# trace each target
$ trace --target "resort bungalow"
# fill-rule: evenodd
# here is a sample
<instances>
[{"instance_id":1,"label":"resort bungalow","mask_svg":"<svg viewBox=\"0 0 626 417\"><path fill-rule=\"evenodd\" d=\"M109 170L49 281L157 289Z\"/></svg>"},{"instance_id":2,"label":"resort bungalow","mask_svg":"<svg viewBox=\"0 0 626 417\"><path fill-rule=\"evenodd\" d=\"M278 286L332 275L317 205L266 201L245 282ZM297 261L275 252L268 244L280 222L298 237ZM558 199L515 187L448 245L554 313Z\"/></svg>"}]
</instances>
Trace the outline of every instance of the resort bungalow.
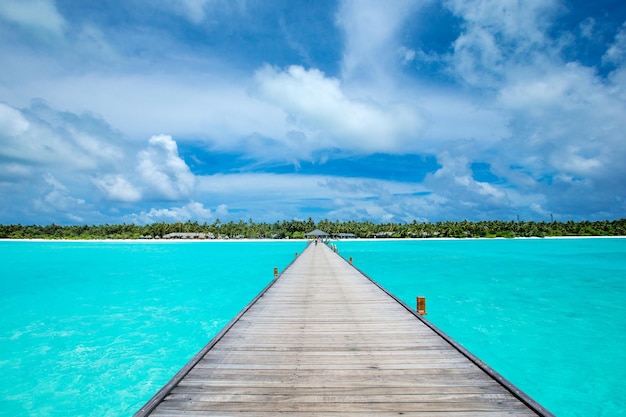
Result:
<instances>
[{"instance_id":1,"label":"resort bungalow","mask_svg":"<svg viewBox=\"0 0 626 417\"><path fill-rule=\"evenodd\" d=\"M338 234L333 234L333 237L339 239L351 239L356 237L356 235L352 233L336 233Z\"/></svg>"},{"instance_id":2,"label":"resort bungalow","mask_svg":"<svg viewBox=\"0 0 626 417\"><path fill-rule=\"evenodd\" d=\"M211 234L210 232L206 234L204 233L170 233L163 236L164 239L214 239L215 237L212 232Z\"/></svg>"},{"instance_id":3,"label":"resort bungalow","mask_svg":"<svg viewBox=\"0 0 626 417\"><path fill-rule=\"evenodd\" d=\"M304 235L308 238L328 238L329 236L329 234L318 229L316 229Z\"/></svg>"}]
</instances>

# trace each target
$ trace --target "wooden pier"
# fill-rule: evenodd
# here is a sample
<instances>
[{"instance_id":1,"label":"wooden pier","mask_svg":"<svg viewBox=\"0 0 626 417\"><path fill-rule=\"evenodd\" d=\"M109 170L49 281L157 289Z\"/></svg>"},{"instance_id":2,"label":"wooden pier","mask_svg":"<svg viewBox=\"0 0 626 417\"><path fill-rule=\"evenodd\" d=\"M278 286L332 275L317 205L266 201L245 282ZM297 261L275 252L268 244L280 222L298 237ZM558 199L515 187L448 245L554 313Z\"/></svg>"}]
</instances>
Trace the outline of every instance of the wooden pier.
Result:
<instances>
[{"instance_id":1,"label":"wooden pier","mask_svg":"<svg viewBox=\"0 0 626 417\"><path fill-rule=\"evenodd\" d=\"M328 416L389 416L393 415L422 416L551 416L551 414L401 302L385 291L323 244L311 245L134 416L272 416L278 414Z\"/></svg>"}]
</instances>

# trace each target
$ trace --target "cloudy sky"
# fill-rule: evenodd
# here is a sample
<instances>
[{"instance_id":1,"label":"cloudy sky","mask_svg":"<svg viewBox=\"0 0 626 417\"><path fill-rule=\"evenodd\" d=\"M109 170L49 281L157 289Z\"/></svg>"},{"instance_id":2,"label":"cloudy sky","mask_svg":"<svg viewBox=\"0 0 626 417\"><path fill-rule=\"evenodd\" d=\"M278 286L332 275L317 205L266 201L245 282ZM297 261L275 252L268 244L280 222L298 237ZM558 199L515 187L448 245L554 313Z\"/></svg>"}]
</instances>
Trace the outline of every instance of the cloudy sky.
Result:
<instances>
[{"instance_id":1,"label":"cloudy sky","mask_svg":"<svg viewBox=\"0 0 626 417\"><path fill-rule=\"evenodd\" d=\"M622 0L327 0L305 1L271 0L1 0L0 5L0 223L49 224L151 223L157 221L197 221L321 219L385 222L500 219L507 220L600 220L626 217L626 3Z\"/></svg>"}]
</instances>

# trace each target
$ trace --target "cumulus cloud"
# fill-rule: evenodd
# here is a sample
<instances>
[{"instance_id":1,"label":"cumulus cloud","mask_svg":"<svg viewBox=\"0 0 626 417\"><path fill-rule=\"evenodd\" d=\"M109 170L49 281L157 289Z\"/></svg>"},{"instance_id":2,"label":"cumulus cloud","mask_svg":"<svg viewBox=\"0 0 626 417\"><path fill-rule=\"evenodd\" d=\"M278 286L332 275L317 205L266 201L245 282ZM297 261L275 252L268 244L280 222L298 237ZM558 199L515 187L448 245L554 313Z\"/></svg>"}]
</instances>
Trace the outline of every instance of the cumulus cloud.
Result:
<instances>
[{"instance_id":1,"label":"cumulus cloud","mask_svg":"<svg viewBox=\"0 0 626 417\"><path fill-rule=\"evenodd\" d=\"M438 162L443 166L438 170L427 177L425 184L430 188L447 197L450 202L456 201L468 207L489 206L504 206L509 204L506 193L491 184L476 180L470 168L470 162L468 158L464 156L452 156L447 152L438 155ZM441 190L447 190L442 194Z\"/></svg>"},{"instance_id":2,"label":"cumulus cloud","mask_svg":"<svg viewBox=\"0 0 626 417\"><path fill-rule=\"evenodd\" d=\"M75 213L82 211L82 207L85 203L85 200L73 197L70 193L70 190L50 173L46 173L43 178L48 188L42 198L36 199L34 203L36 208L44 212L62 213L63 216L73 221L82 221L83 219Z\"/></svg>"},{"instance_id":3,"label":"cumulus cloud","mask_svg":"<svg viewBox=\"0 0 626 417\"><path fill-rule=\"evenodd\" d=\"M171 222L193 220L200 221L208 221L214 219L215 215L210 209L205 208L203 204L195 201L192 201L183 206L157 209L158 208L153 208L148 211L143 211L138 214L129 216L130 221L145 224L157 222ZM223 213L225 209L225 206L221 206L217 211Z\"/></svg>"},{"instance_id":4,"label":"cumulus cloud","mask_svg":"<svg viewBox=\"0 0 626 417\"><path fill-rule=\"evenodd\" d=\"M77 114L57 111L42 101L35 101L28 107L19 109L0 102L0 195L0 204L3 208L4 218L25 221L41 222L47 219L54 221L77 222L101 217L89 202L93 196L92 177L108 171L115 171L125 163L127 156L120 146L118 134L99 118L89 114Z\"/></svg>"},{"instance_id":5,"label":"cumulus cloud","mask_svg":"<svg viewBox=\"0 0 626 417\"><path fill-rule=\"evenodd\" d=\"M465 84L469 86L497 111L497 119L506 124L506 130L489 142L482 141L483 152L457 149L458 142L448 141L449 155L438 153L438 160L444 167L425 181L433 191L449 198L451 189L472 207L482 205L485 211L499 207L502 212L526 211L541 215L560 207L573 216L586 209L598 213L601 199L606 206L614 204L610 193L621 195L625 189L613 180L626 175L626 171L618 161L626 156L626 151L621 133L626 129L626 106L621 69L623 27L602 60L619 66L608 78L602 79L596 69L574 62L564 62L560 40L549 37L549 30L560 7L558 2L531 1L522 5L513 1L471 0L450 0L445 3L463 22L461 33L453 44L454 48L447 60L448 71ZM466 167L476 158L491 163L503 184L482 184L473 179ZM592 37L595 21L588 18L580 28L581 36ZM583 197L594 193L598 200ZM459 155L470 159L461 161ZM494 125L486 119L486 125Z\"/></svg>"},{"instance_id":6,"label":"cumulus cloud","mask_svg":"<svg viewBox=\"0 0 626 417\"><path fill-rule=\"evenodd\" d=\"M584 109L588 111L595 100L611 100L611 92L597 77L593 69L585 67L575 63L570 63L547 68L540 73L525 75L521 74L509 77L508 83L499 90L499 103L509 109L522 110L530 115L548 111L564 112ZM611 109L601 111L612 113Z\"/></svg>"},{"instance_id":7,"label":"cumulus cloud","mask_svg":"<svg viewBox=\"0 0 626 417\"><path fill-rule=\"evenodd\" d=\"M141 177L155 196L167 199L174 200L189 196L193 190L195 185L195 179L189 168L183 159L179 156L176 142L169 135L155 135L150 138L146 149L140 152L137 169Z\"/></svg>"},{"instance_id":8,"label":"cumulus cloud","mask_svg":"<svg viewBox=\"0 0 626 417\"><path fill-rule=\"evenodd\" d=\"M450 61L455 73L471 86L496 87L502 83L506 71L511 70L511 65L542 59L537 52L545 54L551 50L552 43L545 33L552 22L552 17L559 6L555 0L534 0L521 3L514 0L449 0L444 4L464 21L464 30L454 43L454 51Z\"/></svg>"},{"instance_id":9,"label":"cumulus cloud","mask_svg":"<svg viewBox=\"0 0 626 417\"><path fill-rule=\"evenodd\" d=\"M93 179L93 181L96 186L105 193L108 199L116 201L129 202L135 202L141 200L141 191L138 189L125 178L121 175L107 174L101 177Z\"/></svg>"},{"instance_id":10,"label":"cumulus cloud","mask_svg":"<svg viewBox=\"0 0 626 417\"><path fill-rule=\"evenodd\" d=\"M543 161L553 164L544 168L548 170L557 169L569 174L582 175L581 167L588 167L584 174L593 176L604 171L599 168L613 160L613 155L619 154L623 155L624 149L621 131L626 128L626 104L617 94L613 87L598 79L593 70L575 64L568 64L542 76L512 82L500 92L499 101L505 108L511 111L511 121L515 124L519 149L518 157L527 153L542 154L548 157Z\"/></svg>"},{"instance_id":11,"label":"cumulus cloud","mask_svg":"<svg viewBox=\"0 0 626 417\"><path fill-rule=\"evenodd\" d=\"M379 104L373 101L353 99L347 95L338 79L329 77L317 69L305 69L299 66L290 66L283 72L269 65L256 72L257 89L260 97L282 109L288 116L291 123L299 130L306 132L309 140L308 147L320 149L342 148L357 152L394 152L420 132L422 122L419 115L414 109L402 104L392 103Z\"/></svg>"},{"instance_id":12,"label":"cumulus cloud","mask_svg":"<svg viewBox=\"0 0 626 417\"><path fill-rule=\"evenodd\" d=\"M58 111L41 101L34 101L28 109L18 109L0 102L0 140L2 144L0 155L26 164L49 165L57 165L62 164L65 169L83 170L112 163L121 157L122 152L117 145L118 135L104 121L90 114L77 115L72 113Z\"/></svg>"},{"instance_id":13,"label":"cumulus cloud","mask_svg":"<svg viewBox=\"0 0 626 417\"><path fill-rule=\"evenodd\" d=\"M445 4L455 13L463 18L467 24L467 31L482 28L494 34L502 34L504 43L516 40L520 41L517 51L526 49L531 45L546 44L546 30L551 24L554 14L560 5L557 0L531 0L521 3L515 0L446 0Z\"/></svg>"}]
</instances>

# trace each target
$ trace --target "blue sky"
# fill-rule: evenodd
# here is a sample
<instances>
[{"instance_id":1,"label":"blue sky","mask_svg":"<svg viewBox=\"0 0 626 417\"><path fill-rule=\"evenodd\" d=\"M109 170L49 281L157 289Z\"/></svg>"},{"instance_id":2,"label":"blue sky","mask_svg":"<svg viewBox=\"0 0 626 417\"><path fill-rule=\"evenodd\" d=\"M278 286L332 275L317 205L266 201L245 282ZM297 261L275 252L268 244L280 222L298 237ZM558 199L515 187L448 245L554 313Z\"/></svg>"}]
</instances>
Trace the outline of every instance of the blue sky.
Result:
<instances>
[{"instance_id":1,"label":"blue sky","mask_svg":"<svg viewBox=\"0 0 626 417\"><path fill-rule=\"evenodd\" d=\"M538 0L255 1L249 0L1 0L0 11L0 223L80 224L234 220L276 221L294 219L364 220L383 222L502 219L543 220L598 220L626 218L626 4L622 0L576 1Z\"/></svg>"}]
</instances>

